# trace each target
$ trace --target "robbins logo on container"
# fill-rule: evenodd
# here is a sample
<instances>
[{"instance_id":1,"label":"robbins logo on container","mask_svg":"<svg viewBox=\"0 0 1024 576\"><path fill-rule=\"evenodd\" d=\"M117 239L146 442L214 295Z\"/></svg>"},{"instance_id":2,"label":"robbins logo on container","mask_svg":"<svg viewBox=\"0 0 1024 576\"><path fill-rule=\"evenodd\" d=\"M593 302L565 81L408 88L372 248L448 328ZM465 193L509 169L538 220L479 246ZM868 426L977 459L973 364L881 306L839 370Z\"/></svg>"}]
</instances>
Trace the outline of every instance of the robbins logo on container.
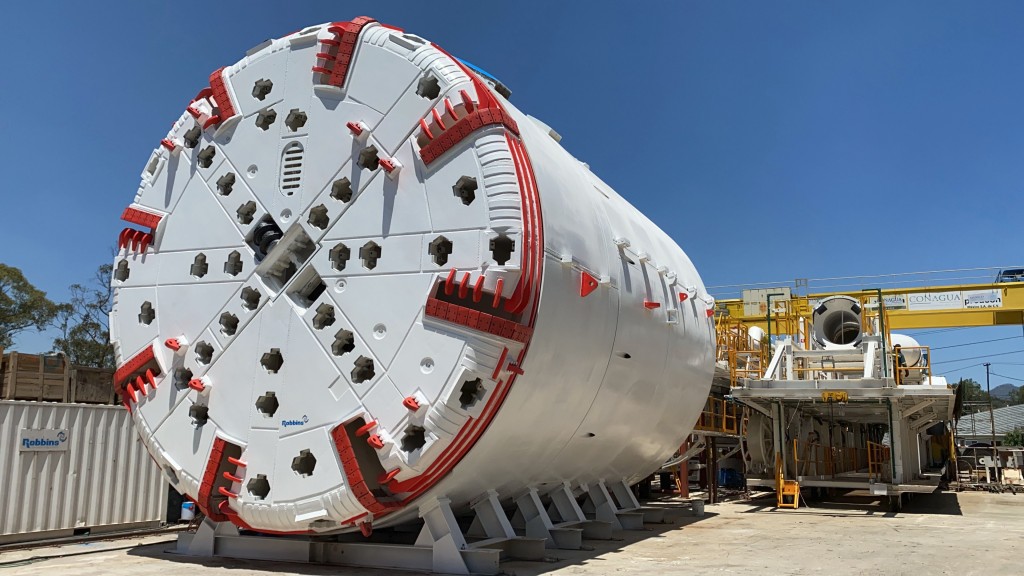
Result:
<instances>
[{"instance_id":1,"label":"robbins logo on container","mask_svg":"<svg viewBox=\"0 0 1024 576\"><path fill-rule=\"evenodd\" d=\"M281 426L286 428L293 426L304 426L309 420L307 415L304 415L301 420L281 420Z\"/></svg>"},{"instance_id":2,"label":"robbins logo on container","mask_svg":"<svg viewBox=\"0 0 1024 576\"><path fill-rule=\"evenodd\" d=\"M19 446L19 451L66 451L68 448L68 433L66 429L24 429L20 431Z\"/></svg>"}]
</instances>

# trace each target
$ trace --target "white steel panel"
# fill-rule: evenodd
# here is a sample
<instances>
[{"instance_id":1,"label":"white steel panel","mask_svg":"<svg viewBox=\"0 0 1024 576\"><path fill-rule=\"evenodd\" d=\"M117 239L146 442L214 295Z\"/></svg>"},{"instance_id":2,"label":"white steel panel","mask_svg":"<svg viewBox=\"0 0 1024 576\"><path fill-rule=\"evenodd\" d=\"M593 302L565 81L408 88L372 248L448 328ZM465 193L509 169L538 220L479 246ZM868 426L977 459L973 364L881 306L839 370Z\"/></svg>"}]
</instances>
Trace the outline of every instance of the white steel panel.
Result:
<instances>
[{"instance_id":1,"label":"white steel panel","mask_svg":"<svg viewBox=\"0 0 1024 576\"><path fill-rule=\"evenodd\" d=\"M89 405L8 401L0 401L0 494L4 495L0 513L0 543L14 542L71 535L75 529L89 529L94 532L122 529L132 526L157 525L162 521L166 506L168 485L137 434L129 414L122 406ZM66 450L28 451L21 446L22 430L48 430L66 430Z\"/></svg>"}]
</instances>

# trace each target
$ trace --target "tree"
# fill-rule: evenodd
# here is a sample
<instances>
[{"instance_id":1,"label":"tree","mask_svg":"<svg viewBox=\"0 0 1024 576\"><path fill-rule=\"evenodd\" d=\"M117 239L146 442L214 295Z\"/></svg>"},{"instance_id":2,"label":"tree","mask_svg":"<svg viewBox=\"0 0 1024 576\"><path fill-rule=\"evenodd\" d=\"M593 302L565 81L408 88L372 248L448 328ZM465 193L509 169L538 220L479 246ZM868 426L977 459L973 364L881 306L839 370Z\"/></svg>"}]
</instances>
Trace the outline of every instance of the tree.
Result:
<instances>
[{"instance_id":1,"label":"tree","mask_svg":"<svg viewBox=\"0 0 1024 576\"><path fill-rule=\"evenodd\" d=\"M978 412L983 410L987 411L989 406L989 395L983 388L981 384L970 378L964 378L959 381L958 387L964 388L963 398L964 402L963 413L969 413Z\"/></svg>"},{"instance_id":2,"label":"tree","mask_svg":"<svg viewBox=\"0 0 1024 576\"><path fill-rule=\"evenodd\" d=\"M1024 446L1024 429L1018 426L1013 429L1005 435L1002 445L1006 446Z\"/></svg>"},{"instance_id":3,"label":"tree","mask_svg":"<svg viewBox=\"0 0 1024 576\"><path fill-rule=\"evenodd\" d=\"M54 351L63 353L72 364L105 368L112 368L114 364L114 350L109 337L108 315L111 309L113 292L110 282L112 264L104 264L98 268L93 279L86 285L76 283L69 287L70 301L59 305L55 324L62 334L52 342Z\"/></svg>"},{"instance_id":4,"label":"tree","mask_svg":"<svg viewBox=\"0 0 1024 576\"><path fill-rule=\"evenodd\" d=\"M1017 386L1013 392L1011 393L1009 402L1011 406L1012 405L1024 404L1024 386Z\"/></svg>"},{"instance_id":5,"label":"tree","mask_svg":"<svg viewBox=\"0 0 1024 576\"><path fill-rule=\"evenodd\" d=\"M976 402L988 402L988 394L984 391L979 383L970 378L960 379L959 386L965 386L964 399L965 401Z\"/></svg>"},{"instance_id":6,"label":"tree","mask_svg":"<svg viewBox=\"0 0 1024 576\"><path fill-rule=\"evenodd\" d=\"M30 329L42 330L53 320L58 311L58 306L48 299L45 292L39 290L27 281L20 269L0 263L0 348L12 346L14 336L23 331Z\"/></svg>"}]
</instances>

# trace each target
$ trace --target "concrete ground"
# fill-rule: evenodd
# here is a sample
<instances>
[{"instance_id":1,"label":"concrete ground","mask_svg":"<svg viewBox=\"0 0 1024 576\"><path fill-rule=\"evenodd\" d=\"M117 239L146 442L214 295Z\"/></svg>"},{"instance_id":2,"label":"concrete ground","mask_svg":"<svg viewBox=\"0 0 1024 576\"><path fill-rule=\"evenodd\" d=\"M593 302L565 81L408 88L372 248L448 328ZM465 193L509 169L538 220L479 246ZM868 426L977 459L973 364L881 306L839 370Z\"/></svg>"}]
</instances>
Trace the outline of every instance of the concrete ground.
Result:
<instances>
[{"instance_id":1,"label":"concrete ground","mask_svg":"<svg viewBox=\"0 0 1024 576\"><path fill-rule=\"evenodd\" d=\"M974 493L918 495L900 514L889 513L885 502L868 496L852 496L795 510L773 510L773 498L708 506L704 518L693 517L688 505L671 499L653 504L666 507L668 524L648 525L646 531L617 533L612 541L584 541L588 550L573 551L551 550L547 562L509 562L502 565L506 573L515 575L658 574L752 573L765 574L985 574L1021 573L1024 530L1024 495ZM166 535L6 552L0 555L0 575L112 575L137 576L186 574L190 576L216 575L245 576L327 575L332 574L379 576L395 572L268 562L186 558L169 553L174 547L173 536Z\"/></svg>"}]
</instances>

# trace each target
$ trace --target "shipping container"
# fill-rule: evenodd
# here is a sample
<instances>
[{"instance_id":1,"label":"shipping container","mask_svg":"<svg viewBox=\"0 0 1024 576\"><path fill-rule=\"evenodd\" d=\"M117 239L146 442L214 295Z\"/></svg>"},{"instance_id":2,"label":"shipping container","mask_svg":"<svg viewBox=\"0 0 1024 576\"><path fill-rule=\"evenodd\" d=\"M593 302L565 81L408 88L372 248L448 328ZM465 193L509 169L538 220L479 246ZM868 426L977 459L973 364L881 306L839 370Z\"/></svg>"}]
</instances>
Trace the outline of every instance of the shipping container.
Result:
<instances>
[{"instance_id":1,"label":"shipping container","mask_svg":"<svg viewBox=\"0 0 1024 576\"><path fill-rule=\"evenodd\" d=\"M0 401L0 544L118 530L158 526L163 519L167 500L167 482L139 439L130 415L123 407L41 402Z\"/></svg>"}]
</instances>

